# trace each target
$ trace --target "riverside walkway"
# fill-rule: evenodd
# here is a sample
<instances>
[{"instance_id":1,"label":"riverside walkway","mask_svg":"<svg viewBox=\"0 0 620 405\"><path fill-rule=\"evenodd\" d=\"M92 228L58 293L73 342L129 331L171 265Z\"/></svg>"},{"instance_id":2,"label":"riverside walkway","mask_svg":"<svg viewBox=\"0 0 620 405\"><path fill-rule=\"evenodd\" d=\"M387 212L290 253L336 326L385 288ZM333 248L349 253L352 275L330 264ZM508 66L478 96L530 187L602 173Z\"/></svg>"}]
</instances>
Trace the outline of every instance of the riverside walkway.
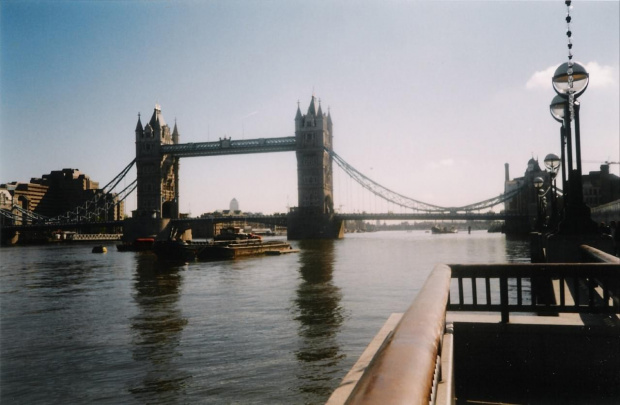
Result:
<instances>
[{"instance_id":1,"label":"riverside walkway","mask_svg":"<svg viewBox=\"0 0 620 405\"><path fill-rule=\"evenodd\" d=\"M620 402L620 259L587 246L581 246L584 263L571 264L440 265L436 266L422 289L406 313L392 315L327 402L328 405L351 404L448 404L475 403L614 404Z\"/></svg>"}]
</instances>

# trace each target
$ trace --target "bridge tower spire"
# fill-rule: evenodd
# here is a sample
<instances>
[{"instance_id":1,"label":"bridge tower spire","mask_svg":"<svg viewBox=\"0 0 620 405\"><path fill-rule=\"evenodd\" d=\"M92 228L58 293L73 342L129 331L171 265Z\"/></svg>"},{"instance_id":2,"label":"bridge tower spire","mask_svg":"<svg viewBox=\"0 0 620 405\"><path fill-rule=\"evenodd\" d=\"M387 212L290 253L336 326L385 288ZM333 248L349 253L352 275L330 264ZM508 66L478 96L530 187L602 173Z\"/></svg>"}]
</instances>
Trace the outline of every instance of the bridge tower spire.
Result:
<instances>
[{"instance_id":1,"label":"bridge tower spire","mask_svg":"<svg viewBox=\"0 0 620 405\"><path fill-rule=\"evenodd\" d=\"M334 210L333 191L332 160L331 153L333 145L333 129L331 114L323 114L321 106L313 94L306 114L302 115L299 105L295 118L295 127L296 149L298 180L298 206L291 215L288 232L289 239L304 239L310 237L333 238L339 236L341 224L335 224L333 220Z\"/></svg>"},{"instance_id":2,"label":"bridge tower spire","mask_svg":"<svg viewBox=\"0 0 620 405\"><path fill-rule=\"evenodd\" d=\"M179 135L176 123L172 134L170 128L166 123L161 112L161 107L157 104L149 122L143 127L139 116L135 131L136 141L136 161L138 185L137 194L137 216L155 218L178 218L178 183L179 171L178 158L170 155L161 154L161 146L179 143Z\"/></svg>"}]
</instances>

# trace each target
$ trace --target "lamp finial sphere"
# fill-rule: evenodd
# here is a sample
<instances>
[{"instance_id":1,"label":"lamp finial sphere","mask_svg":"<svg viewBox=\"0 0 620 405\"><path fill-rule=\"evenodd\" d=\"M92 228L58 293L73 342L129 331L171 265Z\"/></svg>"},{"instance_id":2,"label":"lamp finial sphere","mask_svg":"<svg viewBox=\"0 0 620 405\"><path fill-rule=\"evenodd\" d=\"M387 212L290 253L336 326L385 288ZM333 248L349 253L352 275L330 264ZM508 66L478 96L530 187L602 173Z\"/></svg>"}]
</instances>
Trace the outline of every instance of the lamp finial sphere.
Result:
<instances>
[{"instance_id":1,"label":"lamp finial sphere","mask_svg":"<svg viewBox=\"0 0 620 405\"><path fill-rule=\"evenodd\" d=\"M551 153L545 157L544 162L544 163L547 168L548 169L553 172L557 171L561 163L561 159L556 155Z\"/></svg>"},{"instance_id":2,"label":"lamp finial sphere","mask_svg":"<svg viewBox=\"0 0 620 405\"><path fill-rule=\"evenodd\" d=\"M550 106L550 112L553 118L558 122L562 123L564 119L564 111L567 101L565 97L557 95L552 99Z\"/></svg>"},{"instance_id":3,"label":"lamp finial sphere","mask_svg":"<svg viewBox=\"0 0 620 405\"><path fill-rule=\"evenodd\" d=\"M575 98L579 97L585 90L589 82L589 75L585 68L580 64L571 60L569 62L565 62L557 68L552 79L553 87L557 94L567 98L572 90Z\"/></svg>"},{"instance_id":4,"label":"lamp finial sphere","mask_svg":"<svg viewBox=\"0 0 620 405\"><path fill-rule=\"evenodd\" d=\"M540 189L542 186L544 182L544 180L540 177L536 177L533 181L533 182L535 188Z\"/></svg>"}]
</instances>

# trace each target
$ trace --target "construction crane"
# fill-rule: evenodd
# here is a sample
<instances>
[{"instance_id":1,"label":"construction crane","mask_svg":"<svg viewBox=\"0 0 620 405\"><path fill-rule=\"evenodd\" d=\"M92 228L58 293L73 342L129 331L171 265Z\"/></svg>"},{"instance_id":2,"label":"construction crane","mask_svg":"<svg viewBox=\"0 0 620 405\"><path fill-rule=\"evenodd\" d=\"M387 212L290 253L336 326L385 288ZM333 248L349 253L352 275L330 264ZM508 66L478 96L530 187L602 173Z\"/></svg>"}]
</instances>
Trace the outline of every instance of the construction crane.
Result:
<instances>
[{"instance_id":1,"label":"construction crane","mask_svg":"<svg viewBox=\"0 0 620 405\"><path fill-rule=\"evenodd\" d=\"M620 164L620 162L616 162L604 161L605 162L598 161L584 160L583 163L588 163L595 164L597 163L606 165L619 164Z\"/></svg>"}]
</instances>

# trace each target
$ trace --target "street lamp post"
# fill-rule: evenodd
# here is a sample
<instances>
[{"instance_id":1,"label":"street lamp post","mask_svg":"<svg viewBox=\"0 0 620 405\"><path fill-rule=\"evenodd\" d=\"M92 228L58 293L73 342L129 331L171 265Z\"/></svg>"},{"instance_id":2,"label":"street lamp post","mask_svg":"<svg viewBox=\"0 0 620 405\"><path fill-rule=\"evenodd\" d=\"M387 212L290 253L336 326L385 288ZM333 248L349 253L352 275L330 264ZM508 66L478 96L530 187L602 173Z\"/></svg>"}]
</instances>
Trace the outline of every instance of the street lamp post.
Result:
<instances>
[{"instance_id":1,"label":"street lamp post","mask_svg":"<svg viewBox=\"0 0 620 405\"><path fill-rule=\"evenodd\" d=\"M536 191L537 213L537 225L538 231L542 232L544 227L544 223L543 219L544 217L543 212L543 208L542 199L544 198L544 194L542 188L544 181L541 177L537 177L532 181Z\"/></svg>"},{"instance_id":2,"label":"street lamp post","mask_svg":"<svg viewBox=\"0 0 620 405\"><path fill-rule=\"evenodd\" d=\"M589 74L582 65L573 61L573 49L571 23L571 0L565 0L567 11L565 19L567 26L566 30L568 53L568 61L560 65L556 70L552 79L552 84L557 96L553 100L550 106L552 117L562 123L561 142L562 150L560 162L562 171L564 195L561 220L557 225L557 231L547 234L540 246L539 252L533 255L532 259L540 255L548 262L577 262L582 260L581 253L579 247L586 244L609 253L613 251L613 241L602 237L597 231L597 225L591 220L589 207L583 202L583 191L581 161L579 106L577 99L587 88L589 81ZM552 155L548 167L555 168L554 159ZM571 133L571 123L574 119L574 134Z\"/></svg>"},{"instance_id":3,"label":"street lamp post","mask_svg":"<svg viewBox=\"0 0 620 405\"><path fill-rule=\"evenodd\" d=\"M589 75L583 66L578 63L570 61L564 63L557 68L553 77L552 82L554 89L560 98L554 98L550 106L552 116L557 120L563 120L563 141L566 140L566 155L562 163L566 165L568 176L567 183L563 177L564 185L566 213L563 229L564 232L573 233L585 232L593 225L588 207L583 203L583 195L579 119L579 104L577 99L587 88L589 81ZM575 123L574 143L570 124L574 118ZM562 145L562 153L564 153L564 145ZM575 150L575 154L573 157L573 145Z\"/></svg>"},{"instance_id":4,"label":"street lamp post","mask_svg":"<svg viewBox=\"0 0 620 405\"><path fill-rule=\"evenodd\" d=\"M568 190L566 168L567 168L566 161L566 150L567 144L566 133L564 123L564 116L566 102L565 98L557 94L553 99L550 105L550 110L551 114L554 119L562 124L560 128L561 154L562 182L562 190L566 196Z\"/></svg>"},{"instance_id":5,"label":"street lamp post","mask_svg":"<svg viewBox=\"0 0 620 405\"><path fill-rule=\"evenodd\" d=\"M554 154L549 154L544 158L544 163L550 174L552 191L551 198L552 213L551 220L551 226L554 227L557 225L558 220L557 197L557 190L556 181L557 173L562 163L560 158Z\"/></svg>"},{"instance_id":6,"label":"street lamp post","mask_svg":"<svg viewBox=\"0 0 620 405\"><path fill-rule=\"evenodd\" d=\"M565 62L557 68L552 79L552 83L555 91L560 96L567 102L563 103L564 111L563 116L569 148L572 144L572 137L570 124L573 119L575 120L575 136L576 166L577 170L581 171L581 159L579 125L579 104L576 99L585 92L589 82L589 75L583 66L576 62ZM568 168L569 172L573 170L572 153Z\"/></svg>"}]
</instances>

